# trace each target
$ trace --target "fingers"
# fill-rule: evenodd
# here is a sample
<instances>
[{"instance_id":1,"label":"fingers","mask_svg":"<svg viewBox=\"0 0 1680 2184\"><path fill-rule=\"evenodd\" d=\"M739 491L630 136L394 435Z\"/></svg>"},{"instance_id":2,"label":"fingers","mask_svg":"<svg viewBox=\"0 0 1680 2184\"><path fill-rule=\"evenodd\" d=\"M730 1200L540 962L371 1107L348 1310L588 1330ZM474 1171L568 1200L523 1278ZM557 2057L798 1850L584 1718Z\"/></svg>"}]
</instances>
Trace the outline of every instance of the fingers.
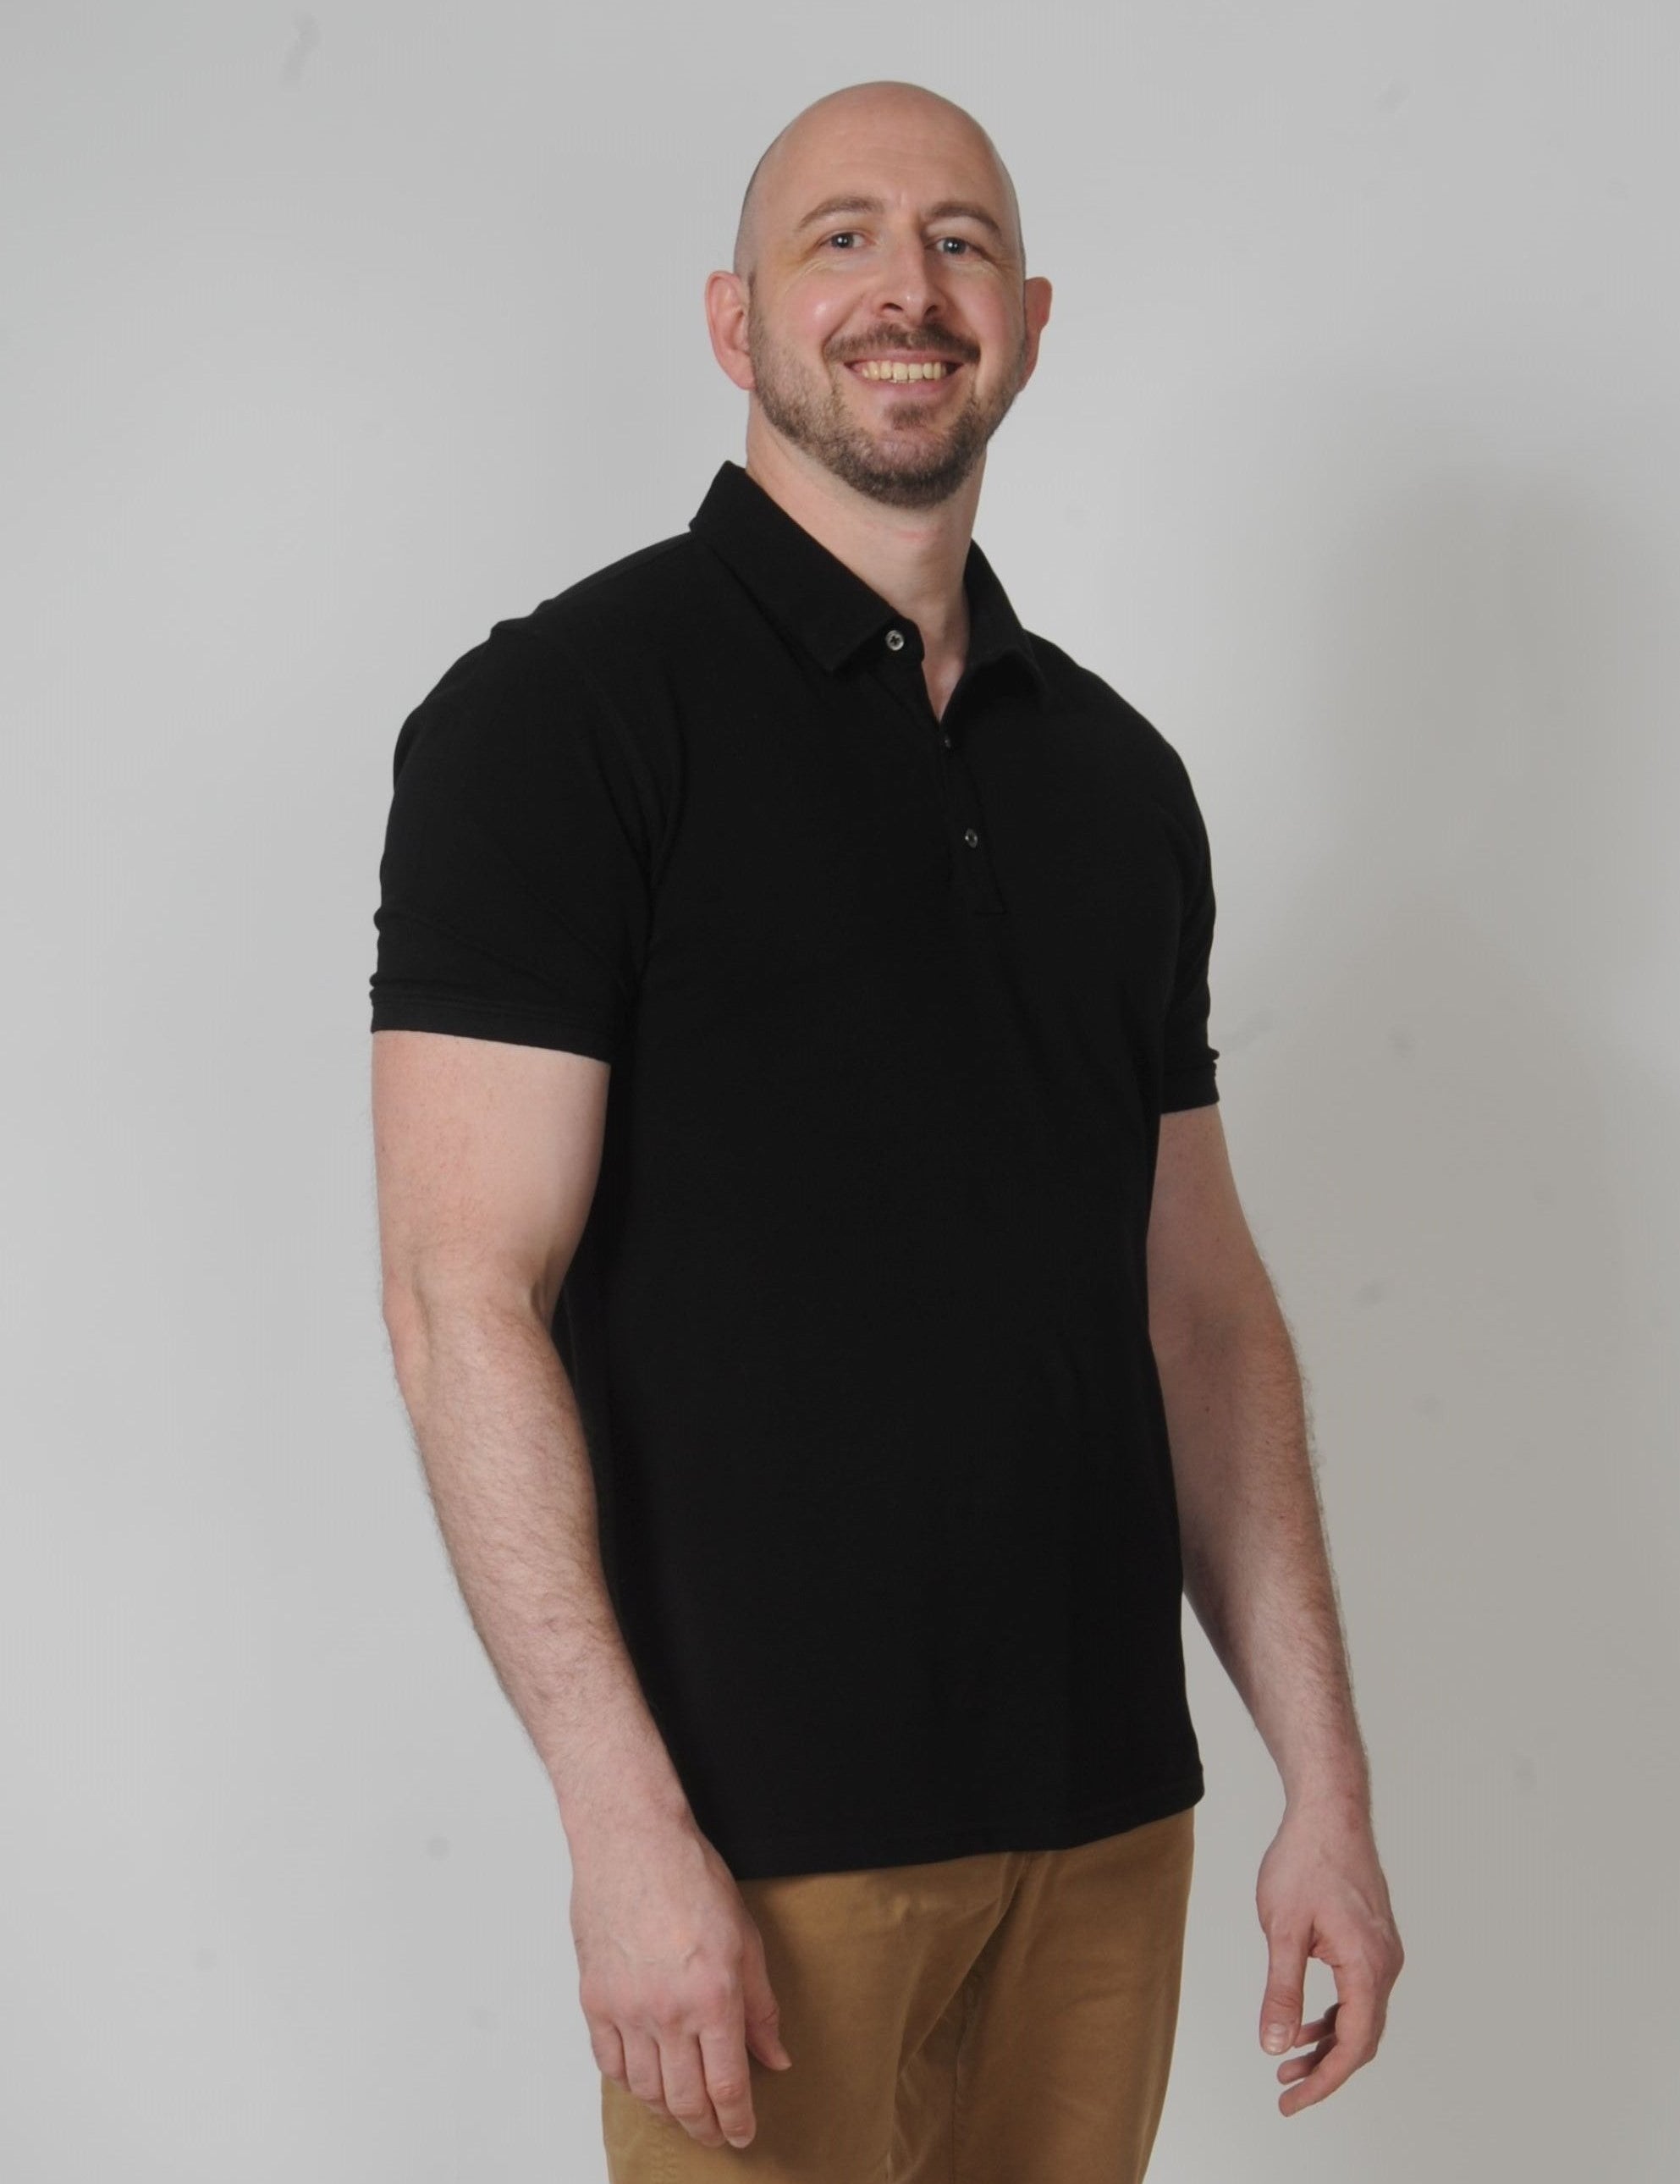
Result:
<instances>
[{"instance_id":1,"label":"fingers","mask_svg":"<svg viewBox=\"0 0 1680 2184\"><path fill-rule=\"evenodd\" d=\"M587 2019L592 2048L598 2069L603 2075L627 2086L628 2083L623 2042L616 2025L610 2019L592 2017Z\"/></svg>"},{"instance_id":2,"label":"fingers","mask_svg":"<svg viewBox=\"0 0 1680 2184\"><path fill-rule=\"evenodd\" d=\"M709 2073L703 2053L699 2036L674 2032L664 2036L660 2049L664 2082L664 2105L670 2116L699 2143L714 2147L722 2142L723 2135L709 2087Z\"/></svg>"},{"instance_id":3,"label":"fingers","mask_svg":"<svg viewBox=\"0 0 1680 2184\"><path fill-rule=\"evenodd\" d=\"M1292 2045L1300 2047L1321 2039L1327 2034L1333 2031L1338 2007L1338 2002L1331 2002L1323 2015L1310 2023L1301 2025ZM1299 2061L1299 2057L1291 2061Z\"/></svg>"},{"instance_id":4,"label":"fingers","mask_svg":"<svg viewBox=\"0 0 1680 2184\"><path fill-rule=\"evenodd\" d=\"M1304 2078L1321 2062L1332 2047L1338 2005L1332 2002L1321 2017L1301 2027L1296 2046L1315 2043L1310 2053L1292 2057L1281 2064L1277 2075L1279 2084L1288 2084Z\"/></svg>"},{"instance_id":5,"label":"fingers","mask_svg":"<svg viewBox=\"0 0 1680 2184\"><path fill-rule=\"evenodd\" d=\"M1292 2084L1278 2101L1280 2113L1288 2115L1327 2098L1375 2053L1378 2030L1375 1981L1359 1965L1334 1967L1339 1994L1327 2019L1334 2014L1335 2022L1309 2057L1293 2059L1284 2068L1299 2072L1299 2082Z\"/></svg>"},{"instance_id":6,"label":"fingers","mask_svg":"<svg viewBox=\"0 0 1680 2184\"><path fill-rule=\"evenodd\" d=\"M1286 2085L1305 2078L1321 2061L1333 2043L1327 2039L1318 2042L1310 2053L1290 2059L1279 2067L1277 2075L1280 2085Z\"/></svg>"},{"instance_id":7,"label":"fingers","mask_svg":"<svg viewBox=\"0 0 1680 2184\"><path fill-rule=\"evenodd\" d=\"M751 2098L749 2067L740 2024L722 2020L694 2033L672 2029L658 2033L628 2025L594 2036L595 2053L604 2074L623 2084L656 2115L682 2126L698 2143L715 2148L726 2142L738 2148L751 2143L756 2128ZM620 2048L624 2060L619 2069L608 2069L604 2051L614 2045Z\"/></svg>"},{"instance_id":8,"label":"fingers","mask_svg":"<svg viewBox=\"0 0 1680 2184\"><path fill-rule=\"evenodd\" d=\"M770 2068L789 2068L793 2060L780 2036L780 2010L770 1983L761 1935L755 1925L749 1925L743 1960L743 2000L747 2047Z\"/></svg>"},{"instance_id":9,"label":"fingers","mask_svg":"<svg viewBox=\"0 0 1680 2184\"><path fill-rule=\"evenodd\" d=\"M709 2108L713 2109L721 2133L733 2147L746 2146L754 2135L755 2125L750 2093L749 2065L738 2016L736 2021L701 2029L698 2048L703 2059Z\"/></svg>"},{"instance_id":10,"label":"fingers","mask_svg":"<svg viewBox=\"0 0 1680 2184\"><path fill-rule=\"evenodd\" d=\"M620 2036L625 2058L623 2081L630 2092L662 2117L670 2115L665 2101L664 2080L659 2042L648 2031L631 2025L623 2026Z\"/></svg>"}]
</instances>

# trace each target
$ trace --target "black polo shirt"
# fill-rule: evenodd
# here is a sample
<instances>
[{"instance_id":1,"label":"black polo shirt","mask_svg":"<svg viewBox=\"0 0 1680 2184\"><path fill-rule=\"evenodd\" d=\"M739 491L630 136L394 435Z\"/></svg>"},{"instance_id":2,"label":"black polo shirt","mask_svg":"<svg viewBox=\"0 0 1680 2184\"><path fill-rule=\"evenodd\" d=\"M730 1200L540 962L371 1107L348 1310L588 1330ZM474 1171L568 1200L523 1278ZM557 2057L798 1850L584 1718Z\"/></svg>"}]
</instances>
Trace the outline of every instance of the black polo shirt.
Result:
<instances>
[{"instance_id":1,"label":"black polo shirt","mask_svg":"<svg viewBox=\"0 0 1680 2184\"><path fill-rule=\"evenodd\" d=\"M1101 678L1021 625L978 544L967 554L970 655L942 720L927 697L919 630L726 460L686 532L628 554L492 632L453 665L401 727L381 875L371 1022L580 1051L612 1062L600 1180L553 1323L590 1443L606 1579L633 1663L697 1820L738 1879L1076 1845L1194 1804L1204 1785L1184 1687L1177 1505L1147 1316L1145 1244L1160 1112L1216 1099L1207 979L1214 909L1207 838L1184 764L1157 730Z\"/></svg>"}]
</instances>

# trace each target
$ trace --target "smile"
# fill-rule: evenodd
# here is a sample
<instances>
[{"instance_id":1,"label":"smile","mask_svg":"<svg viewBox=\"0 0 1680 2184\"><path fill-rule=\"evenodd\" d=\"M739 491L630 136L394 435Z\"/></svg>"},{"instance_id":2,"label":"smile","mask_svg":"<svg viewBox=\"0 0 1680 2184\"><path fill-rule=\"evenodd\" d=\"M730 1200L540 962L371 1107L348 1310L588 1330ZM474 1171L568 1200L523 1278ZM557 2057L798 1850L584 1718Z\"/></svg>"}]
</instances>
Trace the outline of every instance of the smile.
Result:
<instances>
[{"instance_id":1,"label":"smile","mask_svg":"<svg viewBox=\"0 0 1680 2184\"><path fill-rule=\"evenodd\" d=\"M957 363L950 360L905 362L898 359L872 359L852 361L847 367L854 375L867 380L901 385L941 380L953 375L959 367Z\"/></svg>"}]
</instances>

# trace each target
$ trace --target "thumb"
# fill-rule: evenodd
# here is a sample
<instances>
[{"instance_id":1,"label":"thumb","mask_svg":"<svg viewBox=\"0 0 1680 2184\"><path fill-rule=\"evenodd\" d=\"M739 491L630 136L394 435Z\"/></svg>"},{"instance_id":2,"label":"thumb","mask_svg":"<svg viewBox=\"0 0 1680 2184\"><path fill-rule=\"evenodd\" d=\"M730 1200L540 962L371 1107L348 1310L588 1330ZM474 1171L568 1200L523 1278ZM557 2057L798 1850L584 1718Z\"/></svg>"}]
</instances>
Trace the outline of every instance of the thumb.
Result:
<instances>
[{"instance_id":1,"label":"thumb","mask_svg":"<svg viewBox=\"0 0 1680 2184\"><path fill-rule=\"evenodd\" d=\"M1269 1975L1261 2010L1261 2043L1270 2053L1281 2053L1294 2044L1299 2029L1307 1952L1307 1936L1304 1934L1281 1934L1269 1937Z\"/></svg>"},{"instance_id":2,"label":"thumb","mask_svg":"<svg viewBox=\"0 0 1680 2184\"><path fill-rule=\"evenodd\" d=\"M770 2067L782 2069L791 2066L793 2060L781 2041L779 2027L780 2011L769 1981L760 1936L753 1932L743 1962L743 1992L745 2040L748 2048Z\"/></svg>"}]
</instances>

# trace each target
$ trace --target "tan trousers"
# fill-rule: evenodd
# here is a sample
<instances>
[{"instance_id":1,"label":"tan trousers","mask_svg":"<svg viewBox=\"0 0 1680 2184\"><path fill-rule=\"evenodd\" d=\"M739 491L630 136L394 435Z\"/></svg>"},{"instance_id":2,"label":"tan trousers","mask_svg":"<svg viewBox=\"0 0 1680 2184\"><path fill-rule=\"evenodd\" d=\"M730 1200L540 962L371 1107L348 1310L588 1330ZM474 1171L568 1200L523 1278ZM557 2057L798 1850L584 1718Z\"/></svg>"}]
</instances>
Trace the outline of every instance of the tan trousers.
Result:
<instances>
[{"instance_id":1,"label":"tan trousers","mask_svg":"<svg viewBox=\"0 0 1680 2184\"><path fill-rule=\"evenodd\" d=\"M756 2134L747 2148L704 2147L611 2079L602 2078L602 2118L611 2184L1138 2184L1144 2173L1162 2112L1176 2030L1193 1843L1193 1808L1071 1849L981 1854L917 1864L743 1881L741 1896L760 1931L791 2067L774 2071L749 2054Z\"/></svg>"}]
</instances>

